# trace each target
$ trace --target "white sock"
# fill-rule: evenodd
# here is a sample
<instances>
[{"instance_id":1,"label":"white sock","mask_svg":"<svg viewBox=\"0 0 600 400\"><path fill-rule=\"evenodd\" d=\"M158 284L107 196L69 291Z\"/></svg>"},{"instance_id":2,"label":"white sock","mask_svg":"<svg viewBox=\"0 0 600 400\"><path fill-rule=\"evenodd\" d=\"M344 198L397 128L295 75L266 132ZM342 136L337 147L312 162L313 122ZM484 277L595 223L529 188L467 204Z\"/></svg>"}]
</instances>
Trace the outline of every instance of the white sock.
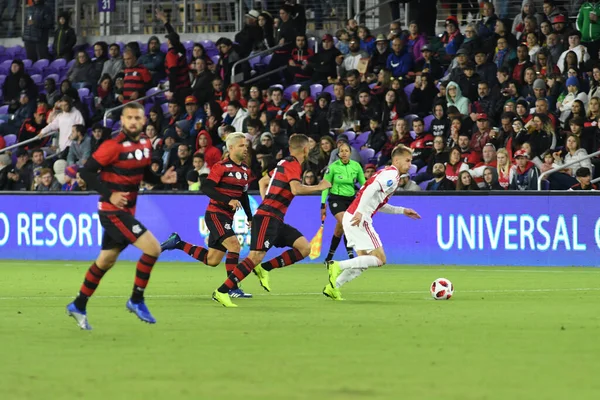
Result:
<instances>
[{"instance_id":1,"label":"white sock","mask_svg":"<svg viewBox=\"0 0 600 400\"><path fill-rule=\"evenodd\" d=\"M352 269L366 269L370 267L379 266L381 265L381 261L377 257L369 255L364 255L353 258L339 262L341 270Z\"/></svg>"},{"instance_id":2,"label":"white sock","mask_svg":"<svg viewBox=\"0 0 600 400\"><path fill-rule=\"evenodd\" d=\"M354 268L353 269L349 269L343 270L336 280L336 287L339 288L345 284L351 281L363 273L366 269L362 269Z\"/></svg>"}]
</instances>

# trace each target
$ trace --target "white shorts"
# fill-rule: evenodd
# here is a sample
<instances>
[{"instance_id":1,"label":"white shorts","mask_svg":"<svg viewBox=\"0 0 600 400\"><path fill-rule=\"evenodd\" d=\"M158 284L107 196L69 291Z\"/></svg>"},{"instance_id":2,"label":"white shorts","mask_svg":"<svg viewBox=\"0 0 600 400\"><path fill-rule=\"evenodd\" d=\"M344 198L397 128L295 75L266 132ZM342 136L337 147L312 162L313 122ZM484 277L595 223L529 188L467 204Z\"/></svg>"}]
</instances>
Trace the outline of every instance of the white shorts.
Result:
<instances>
[{"instance_id":1,"label":"white shorts","mask_svg":"<svg viewBox=\"0 0 600 400\"><path fill-rule=\"evenodd\" d=\"M353 215L345 211L342 221L344 232L346 238L349 246L353 247L355 251L370 251L382 247L381 241L377 233L373 227L372 222L368 221L364 221L358 226L352 226L351 222Z\"/></svg>"}]
</instances>

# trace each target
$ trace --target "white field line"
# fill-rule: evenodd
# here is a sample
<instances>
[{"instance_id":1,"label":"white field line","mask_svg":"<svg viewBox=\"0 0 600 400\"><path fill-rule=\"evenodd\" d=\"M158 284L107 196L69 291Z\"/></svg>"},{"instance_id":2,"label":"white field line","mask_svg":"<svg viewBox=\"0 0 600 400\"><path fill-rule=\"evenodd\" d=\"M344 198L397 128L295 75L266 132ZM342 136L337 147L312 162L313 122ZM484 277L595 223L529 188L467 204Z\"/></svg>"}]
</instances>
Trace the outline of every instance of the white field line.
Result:
<instances>
[{"instance_id":1,"label":"white field line","mask_svg":"<svg viewBox=\"0 0 600 400\"><path fill-rule=\"evenodd\" d=\"M458 293L490 294L499 293L528 293L551 292L573 292L600 291L600 287L592 288L568 288L538 289L509 289L487 290L471 290L459 291ZM71 299L75 296L6 296L0 297L0 301L15 300L34 300ZM373 292L351 292L352 295L399 295L428 294L428 291L377 291ZM187 298L192 299L196 298L200 299L212 297L209 295L176 295L166 294L164 295L151 295L145 296L146 298L167 299L182 299ZM281 293L259 294L254 294L254 296L261 297L266 297L273 296L277 297L298 296L321 296L322 292L303 292L299 293ZM130 296L104 296L100 295L93 298L116 299L126 299Z\"/></svg>"}]
</instances>

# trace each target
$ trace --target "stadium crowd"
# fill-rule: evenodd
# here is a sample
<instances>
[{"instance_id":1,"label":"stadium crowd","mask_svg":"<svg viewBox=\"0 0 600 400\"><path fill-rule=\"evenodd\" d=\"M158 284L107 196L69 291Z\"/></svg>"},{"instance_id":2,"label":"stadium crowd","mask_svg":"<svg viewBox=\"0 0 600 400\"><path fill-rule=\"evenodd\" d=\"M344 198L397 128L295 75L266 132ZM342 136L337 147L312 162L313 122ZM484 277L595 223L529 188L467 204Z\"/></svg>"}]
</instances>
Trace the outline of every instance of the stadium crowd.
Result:
<instances>
[{"instance_id":1,"label":"stadium crowd","mask_svg":"<svg viewBox=\"0 0 600 400\"><path fill-rule=\"evenodd\" d=\"M317 52L307 36L303 6L286 1L276 17L265 11L249 10L242 31L230 39L184 45L162 11L156 13L167 29L166 50L159 37L151 36L147 44L94 43L92 58L85 48L75 46L75 35L66 13L59 15L52 49L55 59L74 60L68 69L44 69L45 81L33 81L30 68L20 59L12 59L1 84L6 113L0 114L0 150L6 145L5 138L15 135L18 142L41 137L10 154L0 154L0 190L86 190L78 170L105 139L120 128L118 110L111 113L109 125L102 122L105 111L138 99L161 84L169 90L144 102L148 119L144 134L154 148L152 167L157 175L174 166L179 178L177 184L166 187L143 184L145 190L199 190L212 165L224 156L224 140L230 132L244 132L251 146L246 162L254 173L250 189L257 189L257 181L288 153L287 140L292 133L304 133L310 137L310 154L303 167L304 184L316 184L336 157L339 144L349 142L352 146L352 159L362 163L367 178L389 162L392 149L400 143L413 148L414 168L401 184L402 190L536 190L538 174L573 161L581 161L547 177L549 189L595 190L590 178L599 174L599 158L583 159L600 148L598 121L600 117L600 3L583 2L573 25L566 11L549 0L538 11L531 0L524 0L521 13L511 20L497 18L492 2L481 3L480 19L465 25L455 15L447 18L442 36L426 36L414 20L405 28L394 22L386 34L372 35L367 27L350 18L344 29L321 36ZM35 18L25 31L31 39L44 34L44 1L36 1ZM243 75L242 83L230 82L234 63L276 45L273 56L242 62L236 71ZM46 56L47 47L27 47L28 64ZM279 70L250 84L243 83L261 72ZM45 134L58 132L54 139Z\"/></svg>"}]
</instances>

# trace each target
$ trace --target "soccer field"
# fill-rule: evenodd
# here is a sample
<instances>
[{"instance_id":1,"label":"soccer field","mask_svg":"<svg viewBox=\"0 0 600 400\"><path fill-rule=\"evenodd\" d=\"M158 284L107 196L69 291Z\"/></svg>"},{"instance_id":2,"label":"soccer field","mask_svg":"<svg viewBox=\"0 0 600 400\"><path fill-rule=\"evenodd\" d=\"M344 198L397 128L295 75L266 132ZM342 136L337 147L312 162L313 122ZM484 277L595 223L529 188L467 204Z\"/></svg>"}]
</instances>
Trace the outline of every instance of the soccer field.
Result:
<instances>
[{"instance_id":1,"label":"soccer field","mask_svg":"<svg viewBox=\"0 0 600 400\"><path fill-rule=\"evenodd\" d=\"M234 299L240 308L226 309L209 300L211 292L224 280L224 267L212 269L196 264L157 263L147 293L147 303L159 323L147 326L124 309L131 288L135 269L134 263L120 263L108 273L87 308L93 332L80 331L73 320L65 315L64 307L77 292L89 263L3 261L0 265L0 346L0 398L9 400L22 399L352 399L598 399L597 361L600 352L598 303L600 270L576 268L419 267L391 266L369 270L342 290L345 302L334 302L320 294L328 275L322 265L297 265L271 273L272 293L263 292L253 275L245 281L244 289L256 295L254 299ZM453 281L456 293L450 301L434 301L427 290L431 282L441 276Z\"/></svg>"}]
</instances>

